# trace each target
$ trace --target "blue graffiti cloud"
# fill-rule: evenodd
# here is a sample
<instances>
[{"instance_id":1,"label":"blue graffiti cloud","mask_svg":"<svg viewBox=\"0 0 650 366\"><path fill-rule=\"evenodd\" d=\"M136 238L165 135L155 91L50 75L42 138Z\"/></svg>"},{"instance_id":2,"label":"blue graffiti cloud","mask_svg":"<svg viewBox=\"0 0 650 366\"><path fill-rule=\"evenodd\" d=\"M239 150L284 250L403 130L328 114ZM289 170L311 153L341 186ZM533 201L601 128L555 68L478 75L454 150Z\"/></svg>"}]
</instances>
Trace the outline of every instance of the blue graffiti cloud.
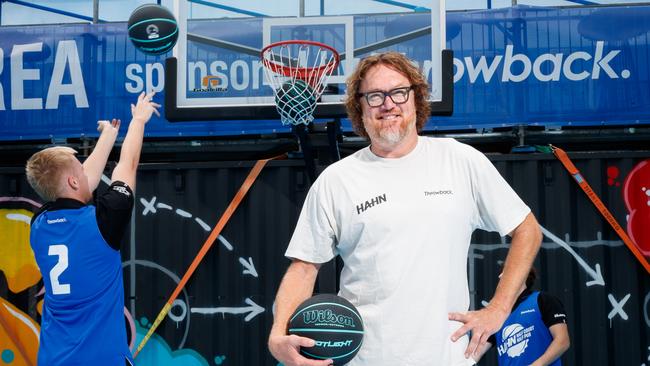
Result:
<instances>
[{"instance_id":1,"label":"blue graffiti cloud","mask_svg":"<svg viewBox=\"0 0 650 366\"><path fill-rule=\"evenodd\" d=\"M1 360L2 360L4 364L10 364L13 362L14 358L14 354L12 350L6 349L2 351L1 356Z\"/></svg>"},{"instance_id":2,"label":"blue graffiti cloud","mask_svg":"<svg viewBox=\"0 0 650 366\"><path fill-rule=\"evenodd\" d=\"M163 338L154 333L135 360L137 366L142 365L173 366L210 366L208 362L196 351L189 349L185 349L173 351L171 349ZM136 332L137 336L135 344L137 347L146 334L148 329L141 327L136 320Z\"/></svg>"}]
</instances>

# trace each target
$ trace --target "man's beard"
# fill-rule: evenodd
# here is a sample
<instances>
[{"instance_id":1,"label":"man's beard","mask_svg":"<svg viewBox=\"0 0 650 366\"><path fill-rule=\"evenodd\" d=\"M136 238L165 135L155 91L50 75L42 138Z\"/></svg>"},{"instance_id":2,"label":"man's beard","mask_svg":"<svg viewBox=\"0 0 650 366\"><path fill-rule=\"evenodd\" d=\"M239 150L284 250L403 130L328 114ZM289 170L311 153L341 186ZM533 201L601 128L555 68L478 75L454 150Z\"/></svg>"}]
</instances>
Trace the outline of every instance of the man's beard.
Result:
<instances>
[{"instance_id":1,"label":"man's beard","mask_svg":"<svg viewBox=\"0 0 650 366\"><path fill-rule=\"evenodd\" d=\"M380 128L374 132L371 136L383 143L387 145L394 146L402 142L405 137L415 128L414 123L401 123L397 129L393 128Z\"/></svg>"}]
</instances>

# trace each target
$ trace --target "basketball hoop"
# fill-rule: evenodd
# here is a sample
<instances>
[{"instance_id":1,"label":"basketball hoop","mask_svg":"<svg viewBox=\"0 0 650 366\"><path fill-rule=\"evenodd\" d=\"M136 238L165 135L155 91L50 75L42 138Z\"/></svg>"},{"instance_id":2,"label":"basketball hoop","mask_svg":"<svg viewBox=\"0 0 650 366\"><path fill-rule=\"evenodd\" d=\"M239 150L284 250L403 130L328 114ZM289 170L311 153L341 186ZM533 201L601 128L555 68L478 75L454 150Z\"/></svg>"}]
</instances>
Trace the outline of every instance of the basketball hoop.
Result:
<instances>
[{"instance_id":1,"label":"basketball hoop","mask_svg":"<svg viewBox=\"0 0 650 366\"><path fill-rule=\"evenodd\" d=\"M301 40L292 40L273 43L263 48L261 52L261 57L266 77L274 92L276 107L283 124L308 124L314 119L313 115L317 102L323 91L329 77L338 66L340 60L338 52L330 46L317 42Z\"/></svg>"}]
</instances>

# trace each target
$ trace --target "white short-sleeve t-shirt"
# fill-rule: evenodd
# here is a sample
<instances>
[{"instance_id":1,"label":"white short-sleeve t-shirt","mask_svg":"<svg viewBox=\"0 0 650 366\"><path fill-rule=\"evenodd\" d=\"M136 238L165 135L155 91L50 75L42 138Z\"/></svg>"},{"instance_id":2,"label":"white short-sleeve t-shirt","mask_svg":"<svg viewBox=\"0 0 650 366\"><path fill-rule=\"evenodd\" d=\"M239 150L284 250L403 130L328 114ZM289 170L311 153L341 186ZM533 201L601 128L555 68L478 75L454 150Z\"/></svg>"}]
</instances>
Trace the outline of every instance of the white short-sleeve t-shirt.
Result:
<instances>
[{"instance_id":1,"label":"white short-sleeve t-shirt","mask_svg":"<svg viewBox=\"0 0 650 366\"><path fill-rule=\"evenodd\" d=\"M349 365L379 366L472 365L463 355L468 342L467 336L451 343L450 336L462 324L448 320L448 312L468 311L467 257L472 232L478 228L506 235L518 226L530 211L484 155L473 148L452 139L419 137L416 148L404 157L393 159L380 158L366 148L328 167L310 189L286 253L287 257L314 263L324 263L339 254L343 260L339 295L351 301L362 315L366 332L361 350Z\"/></svg>"}]
</instances>

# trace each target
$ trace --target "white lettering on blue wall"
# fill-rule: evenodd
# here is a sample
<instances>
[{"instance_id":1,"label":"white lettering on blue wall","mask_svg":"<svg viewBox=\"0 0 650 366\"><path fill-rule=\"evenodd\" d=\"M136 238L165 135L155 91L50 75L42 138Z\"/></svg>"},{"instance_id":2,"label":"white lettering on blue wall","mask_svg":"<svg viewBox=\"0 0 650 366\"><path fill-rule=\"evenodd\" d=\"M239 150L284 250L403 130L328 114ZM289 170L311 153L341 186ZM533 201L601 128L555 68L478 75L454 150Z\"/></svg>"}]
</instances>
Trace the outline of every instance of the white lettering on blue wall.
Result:
<instances>
[{"instance_id":1,"label":"white lettering on blue wall","mask_svg":"<svg viewBox=\"0 0 650 366\"><path fill-rule=\"evenodd\" d=\"M210 74L218 78L219 80L219 87L226 89L228 89L229 83L227 75L221 72L221 70L228 70L228 66L225 62L221 61L215 61L210 64ZM190 83L194 83L194 79L192 79ZM189 89L192 90L194 89Z\"/></svg>"},{"instance_id":2,"label":"white lettering on blue wall","mask_svg":"<svg viewBox=\"0 0 650 366\"><path fill-rule=\"evenodd\" d=\"M139 93L143 91L144 86L142 77L139 76L143 72L141 65L136 63L132 63L127 65L125 71L125 75L127 79L127 82L125 82L125 89L130 93Z\"/></svg>"},{"instance_id":3,"label":"white lettering on blue wall","mask_svg":"<svg viewBox=\"0 0 650 366\"><path fill-rule=\"evenodd\" d=\"M48 85L45 105L45 109L58 109L60 96L65 95L73 95L76 108L88 108L89 104L85 88L79 55L75 40L62 40L57 43L52 75ZM43 46L42 42L33 43L13 46L10 56L10 78L11 110L43 110L43 96L25 95L25 83L41 81L41 69L26 68L24 62L24 53L42 52ZM0 84L0 111L5 109L2 86ZM62 82L67 69L70 79L69 83ZM3 50L0 48L0 59L3 59ZM27 88L32 91L39 88ZM2 66L0 66L0 75L2 72Z\"/></svg>"},{"instance_id":4,"label":"white lettering on blue wall","mask_svg":"<svg viewBox=\"0 0 650 366\"><path fill-rule=\"evenodd\" d=\"M155 63L151 64L147 63L145 66L145 75L146 77L145 82L146 88L146 92L150 92L152 91L157 92L161 92L164 88L164 68L162 63Z\"/></svg>"},{"instance_id":5,"label":"white lettering on blue wall","mask_svg":"<svg viewBox=\"0 0 650 366\"><path fill-rule=\"evenodd\" d=\"M10 57L11 101L11 108L14 110L19 110L42 109L42 98L26 98L24 94L24 81L35 81L40 80L40 69L25 69L23 62L23 54L31 52L41 52L42 48L42 42L28 44L20 45L14 45Z\"/></svg>"},{"instance_id":6,"label":"white lettering on blue wall","mask_svg":"<svg viewBox=\"0 0 650 366\"><path fill-rule=\"evenodd\" d=\"M605 54L605 41L597 41L593 55L584 51L576 51L566 56L562 53L548 53L540 55L533 60L526 54L520 53L514 53L514 45L506 45L505 55L495 55L489 62L487 56L480 56L478 60L468 57L454 59L455 70L454 75L454 82L460 81L467 71L469 82L473 84L481 78L483 82L489 83L501 65L501 82L521 82L528 79L531 75L540 82L560 81L562 76L571 81L581 81L590 77L595 80L601 78L601 70L609 79L616 79L620 77L627 79L631 74L629 70L621 70L619 75L609 63L620 54L621 50L611 50ZM425 64L423 70L427 78L431 70Z\"/></svg>"},{"instance_id":7,"label":"white lettering on blue wall","mask_svg":"<svg viewBox=\"0 0 650 366\"><path fill-rule=\"evenodd\" d=\"M507 45L502 54L454 58L454 83L466 76L469 84L490 82L517 83L533 78L541 82L574 81L627 78L631 76L630 70L615 70L616 60L621 53L621 49L606 49L605 41L597 41L592 51L581 50L570 53L547 53L536 56L516 52L513 45ZM10 86L0 84L0 109L27 110L58 109L61 96L73 96L76 108L90 108L85 86L85 81L78 48L75 40L62 40L57 43L51 80L42 80L44 69L24 63L30 53L43 53L43 42L14 45L9 56L10 64L6 71L0 63L0 74L9 72L8 78ZM200 88L203 77L210 75L219 78L219 87L230 91L259 90L268 86L264 77L262 63L257 60L235 60L231 64L221 60L199 61L188 62L188 90ZM145 90L160 92L164 90L164 67L161 62L143 64L131 63L125 66L125 90L135 95ZM431 73L431 60L425 60L419 64L427 79ZM5 104L4 86L9 88L10 102ZM47 90L40 90L37 85L48 85ZM4 58L4 50L0 48L0 59ZM64 83L64 78L67 73L69 81Z\"/></svg>"},{"instance_id":8,"label":"white lettering on blue wall","mask_svg":"<svg viewBox=\"0 0 650 366\"><path fill-rule=\"evenodd\" d=\"M165 81L164 74L164 68L161 62L154 63L149 63L145 64L144 75L144 80L142 76L143 70L142 65L135 63L128 64L125 69L125 76L127 80L125 83L125 88L127 92L140 94L143 91L151 92L152 91L159 92L164 90Z\"/></svg>"},{"instance_id":9,"label":"white lettering on blue wall","mask_svg":"<svg viewBox=\"0 0 650 366\"><path fill-rule=\"evenodd\" d=\"M76 42L72 40L67 40L58 42L53 72L48 89L45 109L57 109L59 106L59 97L62 95L70 95L74 96L76 108L88 108L89 105L84 83ZM70 84L64 84L63 79L66 68L69 70L70 80Z\"/></svg>"},{"instance_id":10,"label":"white lettering on blue wall","mask_svg":"<svg viewBox=\"0 0 650 366\"><path fill-rule=\"evenodd\" d=\"M243 60L235 60L229 65L223 61L219 60L211 62L209 68L205 61L187 62L188 90L194 90L202 87L199 85L204 77L209 75L216 76L219 80L219 87L224 89L243 90L250 89L259 90L262 85L268 85L263 75L263 65L259 60L254 60L249 63ZM210 72L208 75L208 68Z\"/></svg>"}]
</instances>

